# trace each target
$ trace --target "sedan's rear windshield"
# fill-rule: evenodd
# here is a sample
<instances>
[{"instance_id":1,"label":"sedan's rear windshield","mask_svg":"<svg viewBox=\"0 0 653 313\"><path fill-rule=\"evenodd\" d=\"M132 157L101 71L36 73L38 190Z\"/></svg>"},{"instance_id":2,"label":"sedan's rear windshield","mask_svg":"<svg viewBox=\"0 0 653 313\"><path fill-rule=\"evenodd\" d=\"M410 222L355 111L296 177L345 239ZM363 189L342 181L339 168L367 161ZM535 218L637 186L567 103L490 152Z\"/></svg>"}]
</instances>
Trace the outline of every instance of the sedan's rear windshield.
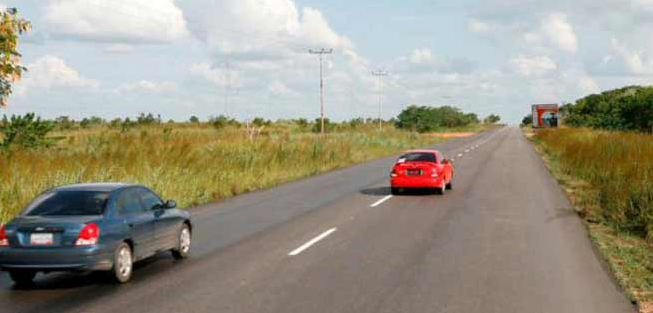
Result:
<instances>
[{"instance_id":1,"label":"sedan's rear windshield","mask_svg":"<svg viewBox=\"0 0 653 313\"><path fill-rule=\"evenodd\" d=\"M408 153L400 157L399 161L403 160L405 162L436 162L435 154L431 153L421 152L416 152L414 153Z\"/></svg>"},{"instance_id":2,"label":"sedan's rear windshield","mask_svg":"<svg viewBox=\"0 0 653 313\"><path fill-rule=\"evenodd\" d=\"M103 215L109 195L109 192L87 191L55 191L45 193L36 198L24 211L22 215L31 216L73 216L78 215L82 216L91 215Z\"/></svg>"}]
</instances>

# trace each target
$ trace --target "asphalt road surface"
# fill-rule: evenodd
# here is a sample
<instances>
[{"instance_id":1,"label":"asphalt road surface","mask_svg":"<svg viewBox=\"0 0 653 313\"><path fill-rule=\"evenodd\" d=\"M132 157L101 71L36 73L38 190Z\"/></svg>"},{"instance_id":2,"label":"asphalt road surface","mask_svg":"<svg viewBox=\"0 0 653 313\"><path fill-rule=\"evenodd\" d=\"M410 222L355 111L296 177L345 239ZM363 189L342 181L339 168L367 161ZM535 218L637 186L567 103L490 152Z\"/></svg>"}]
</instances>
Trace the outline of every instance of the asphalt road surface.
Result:
<instances>
[{"instance_id":1,"label":"asphalt road surface","mask_svg":"<svg viewBox=\"0 0 653 313\"><path fill-rule=\"evenodd\" d=\"M484 312L586 312L599 313L635 312L634 308L620 292L595 254L580 220L530 145L516 128L505 128L466 138L453 140L436 146L455 161L454 189L443 196L420 193L390 197L387 175L395 158L379 160L193 209L196 228L192 258L178 263L166 254L138 265L131 283L121 286L105 281L97 274L51 274L38 276L35 287L28 290L15 289L5 274L0 274L0 312L35 313L147 312L168 313L236 312L240 313L399 312Z\"/></svg>"}]
</instances>

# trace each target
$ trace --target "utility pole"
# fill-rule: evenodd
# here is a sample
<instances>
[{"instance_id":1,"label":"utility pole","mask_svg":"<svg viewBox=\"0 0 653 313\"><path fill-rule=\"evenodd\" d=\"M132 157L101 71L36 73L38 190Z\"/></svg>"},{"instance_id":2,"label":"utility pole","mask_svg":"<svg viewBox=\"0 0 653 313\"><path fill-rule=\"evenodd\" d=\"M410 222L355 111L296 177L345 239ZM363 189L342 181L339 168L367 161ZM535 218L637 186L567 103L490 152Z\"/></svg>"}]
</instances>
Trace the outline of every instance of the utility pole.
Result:
<instances>
[{"instance_id":1,"label":"utility pole","mask_svg":"<svg viewBox=\"0 0 653 313\"><path fill-rule=\"evenodd\" d=\"M324 55L333 53L333 49L325 49L323 48L319 50L309 50L309 53L318 55L320 64L320 118L321 126L320 131L322 135L325 133L324 124L324 114L323 91L323 64L322 60Z\"/></svg>"},{"instance_id":2,"label":"utility pole","mask_svg":"<svg viewBox=\"0 0 653 313\"><path fill-rule=\"evenodd\" d=\"M379 89L379 93L378 114L379 124L379 131L382 131L382 81L383 83L382 77L390 75L389 74L389 72L385 71L378 70L372 72L372 75L378 77L379 79L379 84L380 88Z\"/></svg>"},{"instance_id":3,"label":"utility pole","mask_svg":"<svg viewBox=\"0 0 653 313\"><path fill-rule=\"evenodd\" d=\"M227 116L228 118L229 113L228 109L229 103L229 98L231 91L231 64L228 56L226 57L225 66L225 71L224 76L225 74L224 99L224 108L225 116Z\"/></svg>"}]
</instances>

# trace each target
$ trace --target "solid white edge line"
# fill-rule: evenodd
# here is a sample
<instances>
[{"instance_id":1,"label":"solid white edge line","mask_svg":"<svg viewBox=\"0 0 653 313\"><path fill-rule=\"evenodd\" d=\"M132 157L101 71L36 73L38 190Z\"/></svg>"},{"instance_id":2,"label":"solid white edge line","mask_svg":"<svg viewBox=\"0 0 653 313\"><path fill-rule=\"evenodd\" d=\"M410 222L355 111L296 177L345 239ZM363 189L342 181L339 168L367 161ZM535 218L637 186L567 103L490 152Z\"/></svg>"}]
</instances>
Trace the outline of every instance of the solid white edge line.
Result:
<instances>
[{"instance_id":1,"label":"solid white edge line","mask_svg":"<svg viewBox=\"0 0 653 313\"><path fill-rule=\"evenodd\" d=\"M385 197L370 205L370 207L375 207L379 205L393 197L393 195L389 195Z\"/></svg>"},{"instance_id":2,"label":"solid white edge line","mask_svg":"<svg viewBox=\"0 0 653 313\"><path fill-rule=\"evenodd\" d=\"M337 230L337 228L332 228L323 233L294 250L289 253L288 256L295 256L301 253L313 245L331 234Z\"/></svg>"}]
</instances>

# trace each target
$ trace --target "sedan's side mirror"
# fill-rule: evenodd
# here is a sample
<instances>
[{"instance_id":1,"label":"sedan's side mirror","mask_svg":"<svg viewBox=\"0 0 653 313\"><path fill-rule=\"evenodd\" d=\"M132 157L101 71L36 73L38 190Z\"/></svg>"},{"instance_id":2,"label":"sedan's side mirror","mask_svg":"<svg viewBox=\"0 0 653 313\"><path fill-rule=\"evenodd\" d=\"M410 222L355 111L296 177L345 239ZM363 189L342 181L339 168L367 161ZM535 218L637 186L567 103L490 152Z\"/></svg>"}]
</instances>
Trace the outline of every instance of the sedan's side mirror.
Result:
<instances>
[{"instance_id":1,"label":"sedan's side mirror","mask_svg":"<svg viewBox=\"0 0 653 313\"><path fill-rule=\"evenodd\" d=\"M177 206L176 202L172 200L169 200L165 202L164 207L167 209L172 209L177 207Z\"/></svg>"}]
</instances>

